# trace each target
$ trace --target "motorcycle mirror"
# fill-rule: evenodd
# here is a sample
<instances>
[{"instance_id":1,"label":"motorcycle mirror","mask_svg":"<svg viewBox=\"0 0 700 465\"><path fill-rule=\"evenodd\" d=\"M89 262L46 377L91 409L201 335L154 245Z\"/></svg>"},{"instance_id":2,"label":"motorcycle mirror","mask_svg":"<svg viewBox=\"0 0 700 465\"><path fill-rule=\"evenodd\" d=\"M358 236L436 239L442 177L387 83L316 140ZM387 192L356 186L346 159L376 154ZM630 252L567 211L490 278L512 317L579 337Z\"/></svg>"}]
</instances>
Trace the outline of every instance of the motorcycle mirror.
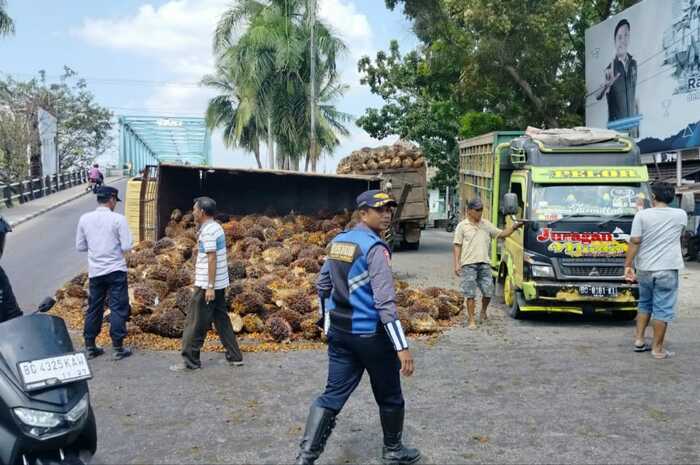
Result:
<instances>
[{"instance_id":1,"label":"motorcycle mirror","mask_svg":"<svg viewBox=\"0 0 700 465\"><path fill-rule=\"evenodd\" d=\"M45 313L52 309L56 302L53 298L49 297L46 297L40 304L38 308L38 312L43 313Z\"/></svg>"}]
</instances>

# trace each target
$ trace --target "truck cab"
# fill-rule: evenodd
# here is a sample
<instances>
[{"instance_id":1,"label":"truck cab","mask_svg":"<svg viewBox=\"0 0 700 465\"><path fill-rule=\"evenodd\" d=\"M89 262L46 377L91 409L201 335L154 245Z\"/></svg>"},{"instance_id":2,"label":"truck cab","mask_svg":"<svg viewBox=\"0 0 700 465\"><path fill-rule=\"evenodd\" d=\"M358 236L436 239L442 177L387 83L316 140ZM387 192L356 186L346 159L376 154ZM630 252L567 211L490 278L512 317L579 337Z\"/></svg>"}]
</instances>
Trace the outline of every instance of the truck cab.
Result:
<instances>
[{"instance_id":1,"label":"truck cab","mask_svg":"<svg viewBox=\"0 0 700 465\"><path fill-rule=\"evenodd\" d=\"M633 218L637 210L651 206L647 167L641 164L638 149L632 140L621 136L609 141L571 146L553 146L526 136L496 147L500 179L495 188L492 211L494 223L501 227L509 225L514 220L523 220L527 224L500 244L495 241L492 250L492 264L511 315L516 318L527 312L551 312L581 314L612 312L624 319L636 316L638 293L637 285L624 280L624 263Z\"/></svg>"}]
</instances>

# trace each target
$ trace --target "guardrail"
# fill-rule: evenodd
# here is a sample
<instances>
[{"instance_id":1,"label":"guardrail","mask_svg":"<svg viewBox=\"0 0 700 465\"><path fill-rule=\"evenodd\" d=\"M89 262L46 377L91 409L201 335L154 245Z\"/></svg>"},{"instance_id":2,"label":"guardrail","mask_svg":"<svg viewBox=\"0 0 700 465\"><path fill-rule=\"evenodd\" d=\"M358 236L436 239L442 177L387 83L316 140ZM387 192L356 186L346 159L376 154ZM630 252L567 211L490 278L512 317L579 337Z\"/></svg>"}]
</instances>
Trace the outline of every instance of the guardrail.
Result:
<instances>
[{"instance_id":1,"label":"guardrail","mask_svg":"<svg viewBox=\"0 0 700 465\"><path fill-rule=\"evenodd\" d=\"M0 192L6 207L11 208L15 203L20 204L50 195L59 191L79 185L84 184L88 182L88 170L81 170L72 172L37 178L28 178L24 180L8 184L0 184Z\"/></svg>"}]
</instances>

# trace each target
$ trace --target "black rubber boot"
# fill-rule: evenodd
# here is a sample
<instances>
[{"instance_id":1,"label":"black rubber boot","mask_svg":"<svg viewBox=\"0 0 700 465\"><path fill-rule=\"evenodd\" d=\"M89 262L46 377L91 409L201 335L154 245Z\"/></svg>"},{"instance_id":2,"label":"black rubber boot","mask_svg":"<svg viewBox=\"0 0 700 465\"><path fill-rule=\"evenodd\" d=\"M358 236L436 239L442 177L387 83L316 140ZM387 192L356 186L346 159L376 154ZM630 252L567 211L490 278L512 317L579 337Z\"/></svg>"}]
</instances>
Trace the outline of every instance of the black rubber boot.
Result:
<instances>
[{"instance_id":1,"label":"black rubber boot","mask_svg":"<svg viewBox=\"0 0 700 465\"><path fill-rule=\"evenodd\" d=\"M380 408L380 415L383 432L384 444L382 454L382 461L384 465L411 465L417 463L421 458L421 454L418 449L405 447L402 443L402 437L404 417L404 408L398 408L392 409L384 408Z\"/></svg>"},{"instance_id":2,"label":"black rubber boot","mask_svg":"<svg viewBox=\"0 0 700 465\"><path fill-rule=\"evenodd\" d=\"M335 425L336 414L332 411L312 404L309 414L303 438L300 444L300 450L295 463L298 465L313 465L323 451L327 441Z\"/></svg>"}]
</instances>

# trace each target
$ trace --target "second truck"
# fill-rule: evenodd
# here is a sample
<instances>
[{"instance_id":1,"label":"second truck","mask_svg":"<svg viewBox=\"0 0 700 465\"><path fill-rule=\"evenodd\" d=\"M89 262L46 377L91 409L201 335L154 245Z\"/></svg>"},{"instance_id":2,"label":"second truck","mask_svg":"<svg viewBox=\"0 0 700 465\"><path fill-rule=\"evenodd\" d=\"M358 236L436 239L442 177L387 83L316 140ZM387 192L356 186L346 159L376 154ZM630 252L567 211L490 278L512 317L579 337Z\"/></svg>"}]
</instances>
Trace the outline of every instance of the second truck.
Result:
<instances>
[{"instance_id":1,"label":"second truck","mask_svg":"<svg viewBox=\"0 0 700 465\"><path fill-rule=\"evenodd\" d=\"M484 204L484 217L502 229L516 219L525 221L525 226L503 241L493 240L491 251L491 266L511 315L514 319L531 312L548 312L584 314L609 311L623 319L634 319L637 310L638 286L624 280L624 262L633 217L637 211L650 205L647 167L641 163L639 151L635 143L627 137L592 131L572 131L560 136L536 131L526 134L519 132L496 132L462 141L460 145L460 194L462 207L471 198L480 197Z\"/></svg>"}]
</instances>

